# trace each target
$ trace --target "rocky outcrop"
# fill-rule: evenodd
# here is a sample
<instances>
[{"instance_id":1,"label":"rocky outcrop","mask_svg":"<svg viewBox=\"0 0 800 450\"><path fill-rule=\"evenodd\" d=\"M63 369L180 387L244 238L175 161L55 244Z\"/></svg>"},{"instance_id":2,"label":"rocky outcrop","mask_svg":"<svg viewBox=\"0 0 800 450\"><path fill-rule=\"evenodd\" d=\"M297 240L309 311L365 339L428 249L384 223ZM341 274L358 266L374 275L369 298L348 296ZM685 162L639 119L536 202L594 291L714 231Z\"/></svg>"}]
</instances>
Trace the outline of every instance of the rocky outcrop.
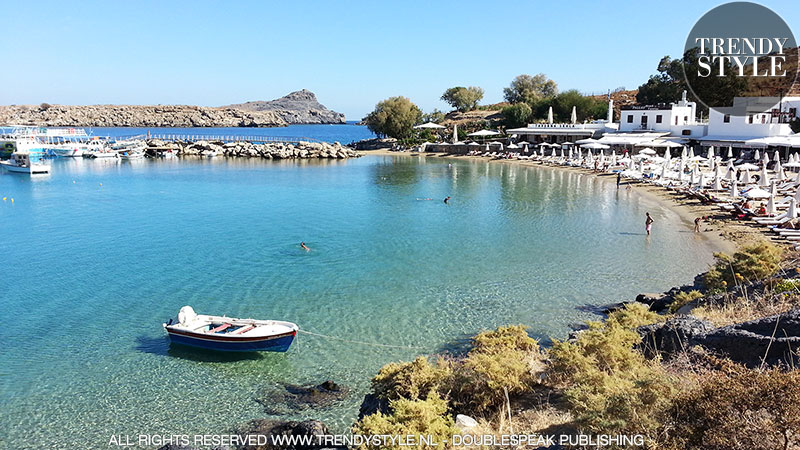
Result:
<instances>
[{"instance_id":1,"label":"rocky outcrop","mask_svg":"<svg viewBox=\"0 0 800 450\"><path fill-rule=\"evenodd\" d=\"M103 105L73 106L43 104L39 106L0 106L0 123L60 127L66 126L83 127L264 127L284 126L288 123L273 111L248 111L232 108L217 108L179 105L153 106L129 105Z\"/></svg>"},{"instance_id":2,"label":"rocky outcrop","mask_svg":"<svg viewBox=\"0 0 800 450\"><path fill-rule=\"evenodd\" d=\"M345 114L330 110L323 105L319 103L314 93L305 89L300 91L293 92L281 98L270 101L254 101L238 104L229 105L225 107L254 112L270 111L278 115L281 119L290 124L338 124L345 123Z\"/></svg>"},{"instance_id":3,"label":"rocky outcrop","mask_svg":"<svg viewBox=\"0 0 800 450\"><path fill-rule=\"evenodd\" d=\"M800 309L795 309L785 313L716 329L694 341L710 350L722 353L731 359L751 367L761 366L763 359L766 364L772 365L780 363L797 366L800 362L800 357L797 352L800 348Z\"/></svg>"},{"instance_id":4,"label":"rocky outcrop","mask_svg":"<svg viewBox=\"0 0 800 450\"><path fill-rule=\"evenodd\" d=\"M243 450L281 449L302 450L309 450L323 448L327 447L324 439L320 439L321 436L330 436L331 434L327 426L322 422L315 420L307 420L299 422L295 421L280 421L265 419L257 419L249 422L236 432L243 436L255 435L255 438L250 441L257 441L257 436L274 436L278 435L289 436L310 436L308 444L298 444L294 446L278 446L272 445L272 439L266 440L266 445L256 446L245 446L239 447Z\"/></svg>"},{"instance_id":5,"label":"rocky outcrop","mask_svg":"<svg viewBox=\"0 0 800 450\"><path fill-rule=\"evenodd\" d=\"M146 141L149 148L148 153L155 154L166 149L176 150L180 156L204 156L211 152L216 152L217 156L242 157L259 157L269 159L311 159L315 158L332 159L344 159L362 156L357 152L338 143L310 142L286 143L255 143L244 141L226 143L202 140L194 142L178 141L166 141L154 139Z\"/></svg>"},{"instance_id":6,"label":"rocky outcrop","mask_svg":"<svg viewBox=\"0 0 800 450\"><path fill-rule=\"evenodd\" d=\"M691 345L695 344L697 339L714 329L712 322L699 319L693 316L681 315L660 323L639 327L636 331L643 337L639 347L647 357L661 356L668 357L688 349Z\"/></svg>"}]
</instances>

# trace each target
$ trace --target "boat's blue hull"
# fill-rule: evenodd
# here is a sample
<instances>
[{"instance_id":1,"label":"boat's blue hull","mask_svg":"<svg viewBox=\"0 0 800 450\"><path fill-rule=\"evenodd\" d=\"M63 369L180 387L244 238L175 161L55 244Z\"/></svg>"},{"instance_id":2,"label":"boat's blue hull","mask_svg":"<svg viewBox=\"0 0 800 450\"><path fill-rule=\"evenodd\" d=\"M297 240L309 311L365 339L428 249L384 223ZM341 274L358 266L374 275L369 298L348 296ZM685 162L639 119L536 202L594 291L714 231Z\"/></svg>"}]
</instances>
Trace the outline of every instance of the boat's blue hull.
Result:
<instances>
[{"instance_id":1,"label":"boat's blue hull","mask_svg":"<svg viewBox=\"0 0 800 450\"><path fill-rule=\"evenodd\" d=\"M208 335L200 336L168 330L171 343L184 345L211 350L231 352L249 352L264 351L283 352L287 351L294 339L296 332L289 333L284 335L259 338L234 338L222 336L210 336Z\"/></svg>"}]
</instances>

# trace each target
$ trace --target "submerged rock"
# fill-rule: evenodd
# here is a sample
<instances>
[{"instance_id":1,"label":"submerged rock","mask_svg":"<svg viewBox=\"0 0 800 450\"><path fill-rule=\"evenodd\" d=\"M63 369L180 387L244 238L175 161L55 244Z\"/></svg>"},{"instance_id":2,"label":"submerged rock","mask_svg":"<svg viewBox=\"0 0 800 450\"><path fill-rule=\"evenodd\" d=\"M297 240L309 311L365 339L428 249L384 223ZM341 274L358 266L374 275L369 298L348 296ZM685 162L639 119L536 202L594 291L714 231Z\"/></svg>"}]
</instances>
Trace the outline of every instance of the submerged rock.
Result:
<instances>
[{"instance_id":1,"label":"submerged rock","mask_svg":"<svg viewBox=\"0 0 800 450\"><path fill-rule=\"evenodd\" d=\"M276 446L272 445L272 439L266 439L266 445L258 446L244 446L240 448L243 450L289 449L298 450L310 450L314 449L325 448L325 441L317 438L321 436L331 435L329 429L323 422L315 420L295 421L284 421L265 419L257 419L247 423L240 428L236 433L246 436L252 435L271 436L311 436L307 444L301 443L291 446L286 445L280 446ZM254 437L253 441L258 441Z\"/></svg>"},{"instance_id":2,"label":"submerged rock","mask_svg":"<svg viewBox=\"0 0 800 450\"><path fill-rule=\"evenodd\" d=\"M303 385L286 384L278 391L262 391L255 400L264 407L267 414L283 414L300 409L326 407L338 402L346 397L349 393L349 389L329 380L317 385Z\"/></svg>"},{"instance_id":3,"label":"submerged rock","mask_svg":"<svg viewBox=\"0 0 800 450\"><path fill-rule=\"evenodd\" d=\"M716 329L698 339L697 342L710 350L722 353L731 359L751 367L756 367L762 364L762 360L769 365L784 364L790 366L797 366L800 362L797 352L800 347L800 309L794 309L785 313Z\"/></svg>"}]
</instances>

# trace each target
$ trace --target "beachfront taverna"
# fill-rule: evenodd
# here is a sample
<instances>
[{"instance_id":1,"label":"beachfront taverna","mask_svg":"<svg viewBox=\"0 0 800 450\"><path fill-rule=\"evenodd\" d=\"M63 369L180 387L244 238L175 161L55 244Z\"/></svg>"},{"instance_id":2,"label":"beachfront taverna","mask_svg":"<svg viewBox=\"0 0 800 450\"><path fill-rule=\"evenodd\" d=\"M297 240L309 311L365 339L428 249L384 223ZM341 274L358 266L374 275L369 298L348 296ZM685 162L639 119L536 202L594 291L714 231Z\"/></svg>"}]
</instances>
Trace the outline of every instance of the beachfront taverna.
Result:
<instances>
[{"instance_id":1,"label":"beachfront taverna","mask_svg":"<svg viewBox=\"0 0 800 450\"><path fill-rule=\"evenodd\" d=\"M543 143L573 143L580 139L592 138L603 144L611 146L636 146L642 144L657 146L661 143L695 146L716 146L747 147L755 146L800 147L800 135L794 134L789 124L795 118L800 107L800 97L736 97L731 107L712 109L707 121L697 118L697 104L688 100L685 92L680 100L670 104L621 107L620 122L613 123L613 104L610 100L607 119L582 124L572 123L530 124L526 127L506 130L509 134L516 135L516 139L534 144Z\"/></svg>"}]
</instances>

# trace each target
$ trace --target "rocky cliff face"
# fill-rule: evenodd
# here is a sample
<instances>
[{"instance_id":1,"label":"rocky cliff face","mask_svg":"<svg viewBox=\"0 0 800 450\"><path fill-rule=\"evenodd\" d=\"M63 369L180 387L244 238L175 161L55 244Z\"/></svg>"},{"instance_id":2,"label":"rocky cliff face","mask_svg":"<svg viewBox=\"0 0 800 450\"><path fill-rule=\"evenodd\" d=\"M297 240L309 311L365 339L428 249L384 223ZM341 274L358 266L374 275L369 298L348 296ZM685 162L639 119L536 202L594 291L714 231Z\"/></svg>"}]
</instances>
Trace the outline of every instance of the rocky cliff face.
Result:
<instances>
[{"instance_id":1,"label":"rocky cliff face","mask_svg":"<svg viewBox=\"0 0 800 450\"><path fill-rule=\"evenodd\" d=\"M345 115L341 113L330 110L323 105L319 103L314 93L305 89L300 91L293 92L281 98L270 101L252 101L244 103L228 105L224 108L232 108L247 111L272 111L289 124L345 123Z\"/></svg>"},{"instance_id":2,"label":"rocky cliff face","mask_svg":"<svg viewBox=\"0 0 800 450\"><path fill-rule=\"evenodd\" d=\"M273 111L250 111L232 108L220 108L174 105L163 106L107 105L73 106L43 104L39 106L0 106L0 124L18 124L48 126L106 127L263 127L286 126L287 122Z\"/></svg>"}]
</instances>

